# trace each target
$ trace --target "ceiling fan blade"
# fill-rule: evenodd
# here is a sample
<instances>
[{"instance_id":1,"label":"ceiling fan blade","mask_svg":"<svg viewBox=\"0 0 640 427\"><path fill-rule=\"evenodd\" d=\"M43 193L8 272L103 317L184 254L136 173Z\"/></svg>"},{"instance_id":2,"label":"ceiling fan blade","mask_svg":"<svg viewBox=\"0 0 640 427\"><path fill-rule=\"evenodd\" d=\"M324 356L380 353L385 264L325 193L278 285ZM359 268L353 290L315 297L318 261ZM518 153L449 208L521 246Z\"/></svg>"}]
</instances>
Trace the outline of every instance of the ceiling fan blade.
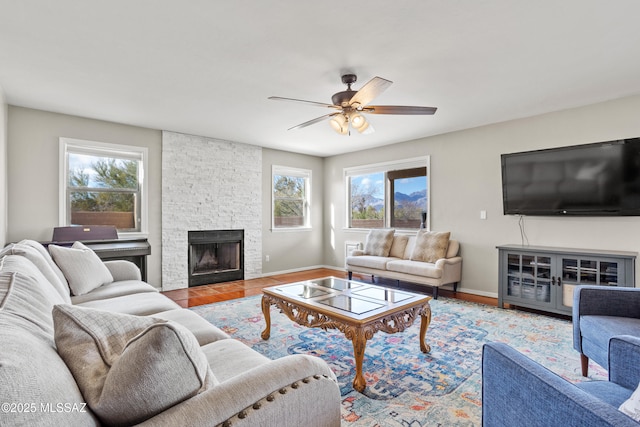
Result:
<instances>
[{"instance_id":1,"label":"ceiling fan blade","mask_svg":"<svg viewBox=\"0 0 640 427\"><path fill-rule=\"evenodd\" d=\"M436 112L437 108L435 107L406 106L394 106L387 105L383 106L368 106L363 108L362 111L366 113L377 114L384 114L407 115L432 115Z\"/></svg>"},{"instance_id":2,"label":"ceiling fan blade","mask_svg":"<svg viewBox=\"0 0 640 427\"><path fill-rule=\"evenodd\" d=\"M300 124L290 128L287 130L291 130L303 128L309 126L327 119L339 113L333 113L325 115L324 115Z\"/></svg>"},{"instance_id":3,"label":"ceiling fan blade","mask_svg":"<svg viewBox=\"0 0 640 427\"><path fill-rule=\"evenodd\" d=\"M380 77L375 77L369 81L353 96L349 102L351 104L357 103L361 106L366 106L370 102L376 97L387 89L393 82L389 80L384 79Z\"/></svg>"},{"instance_id":4,"label":"ceiling fan blade","mask_svg":"<svg viewBox=\"0 0 640 427\"><path fill-rule=\"evenodd\" d=\"M330 104L304 100L289 98L272 96L267 98L271 100L285 101L289 101L301 103L328 108L330 108L339 109L340 107Z\"/></svg>"}]
</instances>

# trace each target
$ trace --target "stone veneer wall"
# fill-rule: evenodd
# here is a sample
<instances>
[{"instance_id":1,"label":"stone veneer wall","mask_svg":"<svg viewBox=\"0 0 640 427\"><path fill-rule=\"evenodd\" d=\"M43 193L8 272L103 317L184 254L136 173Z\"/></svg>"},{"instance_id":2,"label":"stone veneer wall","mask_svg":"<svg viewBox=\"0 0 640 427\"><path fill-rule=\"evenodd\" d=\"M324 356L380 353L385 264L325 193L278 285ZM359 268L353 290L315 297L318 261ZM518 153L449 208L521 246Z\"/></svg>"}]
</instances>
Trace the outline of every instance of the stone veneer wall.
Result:
<instances>
[{"instance_id":1,"label":"stone veneer wall","mask_svg":"<svg viewBox=\"0 0 640 427\"><path fill-rule=\"evenodd\" d=\"M162 144L162 290L188 288L188 230L244 229L244 258L245 278L260 277L262 267L262 149L256 146L171 132L163 131Z\"/></svg>"}]
</instances>

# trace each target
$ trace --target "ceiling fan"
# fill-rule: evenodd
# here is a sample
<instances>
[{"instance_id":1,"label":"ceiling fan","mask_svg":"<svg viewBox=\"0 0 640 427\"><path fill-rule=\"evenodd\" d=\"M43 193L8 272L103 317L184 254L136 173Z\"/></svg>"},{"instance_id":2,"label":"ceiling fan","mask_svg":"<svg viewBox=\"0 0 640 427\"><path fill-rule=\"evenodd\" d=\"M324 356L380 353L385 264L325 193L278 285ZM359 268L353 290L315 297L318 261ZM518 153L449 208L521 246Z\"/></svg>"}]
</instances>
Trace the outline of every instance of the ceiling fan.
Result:
<instances>
[{"instance_id":1,"label":"ceiling fan","mask_svg":"<svg viewBox=\"0 0 640 427\"><path fill-rule=\"evenodd\" d=\"M388 88L393 82L380 77L375 77L370 80L358 91L352 90L351 85L356 82L357 78L356 74L344 74L341 81L347 85L347 90L335 93L331 98L332 104L273 96L267 98L272 100L291 101L332 109L336 111L308 121L288 129L299 129L329 119L330 124L335 131L343 135L348 134L350 125L361 133L366 134L374 133L374 129L361 113L378 114L411 115L433 115L438 109L434 107L375 105L368 105L372 100Z\"/></svg>"}]
</instances>

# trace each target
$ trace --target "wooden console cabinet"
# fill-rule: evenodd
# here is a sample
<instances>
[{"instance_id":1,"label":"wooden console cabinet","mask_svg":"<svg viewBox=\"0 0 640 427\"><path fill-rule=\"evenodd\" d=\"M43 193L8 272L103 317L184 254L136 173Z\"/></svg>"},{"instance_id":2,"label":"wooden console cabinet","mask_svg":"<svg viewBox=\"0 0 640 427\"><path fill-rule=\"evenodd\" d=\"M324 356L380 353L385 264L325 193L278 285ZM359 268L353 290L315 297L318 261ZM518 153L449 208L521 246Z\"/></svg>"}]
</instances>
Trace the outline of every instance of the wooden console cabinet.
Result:
<instances>
[{"instance_id":1,"label":"wooden console cabinet","mask_svg":"<svg viewBox=\"0 0 640 427\"><path fill-rule=\"evenodd\" d=\"M504 245L496 247L499 251L499 283L498 306L504 308L504 303L544 311L568 315L572 314L573 291L577 285L587 285L635 287L635 260L638 253L622 251L603 251L583 249L561 248L537 246Z\"/></svg>"}]
</instances>

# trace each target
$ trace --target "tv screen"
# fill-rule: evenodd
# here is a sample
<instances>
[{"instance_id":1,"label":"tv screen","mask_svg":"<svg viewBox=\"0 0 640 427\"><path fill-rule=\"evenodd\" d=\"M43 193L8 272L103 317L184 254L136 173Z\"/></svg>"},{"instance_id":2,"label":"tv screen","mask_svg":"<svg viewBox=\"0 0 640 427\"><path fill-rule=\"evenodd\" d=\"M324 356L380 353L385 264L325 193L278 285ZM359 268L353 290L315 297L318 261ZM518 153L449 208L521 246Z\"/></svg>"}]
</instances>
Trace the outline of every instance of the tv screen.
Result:
<instances>
[{"instance_id":1,"label":"tv screen","mask_svg":"<svg viewBox=\"0 0 640 427\"><path fill-rule=\"evenodd\" d=\"M591 216L640 215L640 138L628 139L501 155L503 199L504 213L518 215L584 215Z\"/></svg>"}]
</instances>

